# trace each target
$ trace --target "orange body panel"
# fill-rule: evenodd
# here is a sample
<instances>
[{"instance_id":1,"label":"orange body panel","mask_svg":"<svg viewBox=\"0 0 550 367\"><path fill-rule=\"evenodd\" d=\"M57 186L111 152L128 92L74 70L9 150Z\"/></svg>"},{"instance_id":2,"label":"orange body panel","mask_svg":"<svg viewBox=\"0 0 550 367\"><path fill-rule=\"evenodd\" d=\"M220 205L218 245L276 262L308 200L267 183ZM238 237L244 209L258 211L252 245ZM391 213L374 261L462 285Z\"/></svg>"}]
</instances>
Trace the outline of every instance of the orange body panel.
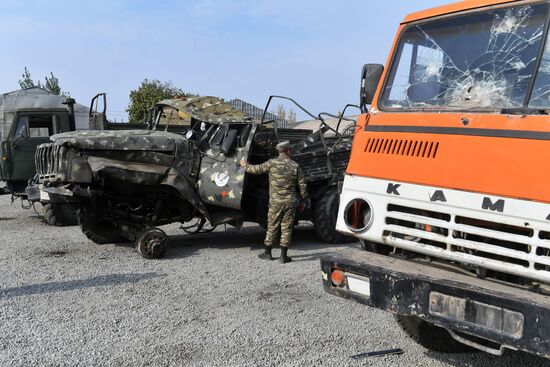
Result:
<instances>
[{"instance_id":1,"label":"orange body panel","mask_svg":"<svg viewBox=\"0 0 550 367\"><path fill-rule=\"evenodd\" d=\"M362 129L356 133L348 170L348 174L440 187L546 202L550 202L550 171L546 169L546 162L550 162L550 140L452 134L434 134L407 132L384 132L366 131ZM467 133L468 129L487 129L518 131L535 131L546 132L550 131L550 116L522 116L470 114L413 114L381 113L369 116L368 126L426 126L449 127L461 129ZM468 126L463 126L462 121L463 117L469 120ZM364 127L365 115L359 124ZM378 139L378 148L372 139Z\"/></svg>"},{"instance_id":2,"label":"orange body panel","mask_svg":"<svg viewBox=\"0 0 550 367\"><path fill-rule=\"evenodd\" d=\"M404 19L402 23L406 23L428 18L442 15L449 14L461 11L474 9L482 7L509 3L519 0L466 0L434 8L421 11L407 15Z\"/></svg>"}]
</instances>

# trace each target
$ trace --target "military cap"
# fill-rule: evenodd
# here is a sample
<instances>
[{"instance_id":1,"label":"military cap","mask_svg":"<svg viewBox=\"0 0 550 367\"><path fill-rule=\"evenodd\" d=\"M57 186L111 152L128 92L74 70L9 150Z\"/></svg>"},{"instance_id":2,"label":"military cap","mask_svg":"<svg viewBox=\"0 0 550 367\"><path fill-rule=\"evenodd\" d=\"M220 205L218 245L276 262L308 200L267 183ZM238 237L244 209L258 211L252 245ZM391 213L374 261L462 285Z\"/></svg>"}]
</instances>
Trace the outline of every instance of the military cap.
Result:
<instances>
[{"instance_id":1,"label":"military cap","mask_svg":"<svg viewBox=\"0 0 550 367\"><path fill-rule=\"evenodd\" d=\"M276 145L277 150L280 151L284 151L290 149L291 145L289 141L282 141Z\"/></svg>"}]
</instances>

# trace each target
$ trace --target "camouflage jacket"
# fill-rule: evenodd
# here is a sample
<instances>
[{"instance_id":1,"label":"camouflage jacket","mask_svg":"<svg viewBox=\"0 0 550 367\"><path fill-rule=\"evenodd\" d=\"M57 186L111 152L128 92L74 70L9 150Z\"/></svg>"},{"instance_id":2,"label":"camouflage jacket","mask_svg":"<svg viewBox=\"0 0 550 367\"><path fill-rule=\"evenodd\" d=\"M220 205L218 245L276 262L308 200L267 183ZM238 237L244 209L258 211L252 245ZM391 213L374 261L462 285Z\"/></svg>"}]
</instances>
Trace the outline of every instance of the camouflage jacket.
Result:
<instances>
[{"instance_id":1,"label":"camouflage jacket","mask_svg":"<svg viewBox=\"0 0 550 367\"><path fill-rule=\"evenodd\" d=\"M252 174L260 174L269 173L269 181L270 201L274 200L284 202L297 200L297 188L299 188L300 196L305 199L307 196L307 189L303 173L298 164L288 157L278 157L258 165L246 165L246 172Z\"/></svg>"}]
</instances>

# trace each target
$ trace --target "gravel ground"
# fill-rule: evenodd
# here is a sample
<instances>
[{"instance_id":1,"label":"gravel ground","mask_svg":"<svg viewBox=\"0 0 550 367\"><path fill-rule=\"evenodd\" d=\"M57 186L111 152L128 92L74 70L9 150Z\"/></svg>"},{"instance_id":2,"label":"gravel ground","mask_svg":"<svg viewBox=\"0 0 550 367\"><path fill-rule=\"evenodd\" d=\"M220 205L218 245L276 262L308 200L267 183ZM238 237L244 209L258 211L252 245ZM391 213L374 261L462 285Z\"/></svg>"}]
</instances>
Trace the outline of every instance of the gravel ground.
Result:
<instances>
[{"instance_id":1,"label":"gravel ground","mask_svg":"<svg viewBox=\"0 0 550 367\"><path fill-rule=\"evenodd\" d=\"M428 352L407 338L397 326L390 314L325 294L321 287L319 257L327 253L337 251L349 245L324 245L316 240L311 227L303 226L296 230L294 245L290 252L295 261L287 265L257 259L264 232L257 227L194 236L183 235L175 225L164 228L171 236L171 247L166 259L155 261L141 259L130 245L96 245L88 241L77 227L59 228L46 226L35 213L10 205L8 196L0 196L0 268L2 279L0 290L0 366L337 366L540 366L550 365L546 361L526 354L511 352L501 359L481 353L457 355L446 355ZM405 354L354 361L350 356L360 353L397 347L404 349Z\"/></svg>"}]
</instances>

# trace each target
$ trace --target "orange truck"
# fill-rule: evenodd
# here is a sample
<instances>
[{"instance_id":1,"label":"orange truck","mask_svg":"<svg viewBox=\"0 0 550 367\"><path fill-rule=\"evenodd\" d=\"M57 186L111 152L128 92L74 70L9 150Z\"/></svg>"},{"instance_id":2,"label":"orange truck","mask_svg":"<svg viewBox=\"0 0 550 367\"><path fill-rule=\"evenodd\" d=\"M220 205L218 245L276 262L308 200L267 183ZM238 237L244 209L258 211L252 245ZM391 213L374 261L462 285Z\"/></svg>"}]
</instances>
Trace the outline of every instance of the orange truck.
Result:
<instances>
[{"instance_id":1,"label":"orange truck","mask_svg":"<svg viewBox=\"0 0 550 367\"><path fill-rule=\"evenodd\" d=\"M351 157L341 191L336 230L360 239L362 250L352 249L324 257L321 261L324 288L328 293L391 312L405 332L423 346L438 352L457 352L475 348L499 356L507 349L520 350L550 359L550 174L545 165L550 161L550 1L469 0L408 15L401 24L386 67L368 63L363 69L361 84L361 105L363 110L354 139Z\"/></svg>"}]
</instances>

